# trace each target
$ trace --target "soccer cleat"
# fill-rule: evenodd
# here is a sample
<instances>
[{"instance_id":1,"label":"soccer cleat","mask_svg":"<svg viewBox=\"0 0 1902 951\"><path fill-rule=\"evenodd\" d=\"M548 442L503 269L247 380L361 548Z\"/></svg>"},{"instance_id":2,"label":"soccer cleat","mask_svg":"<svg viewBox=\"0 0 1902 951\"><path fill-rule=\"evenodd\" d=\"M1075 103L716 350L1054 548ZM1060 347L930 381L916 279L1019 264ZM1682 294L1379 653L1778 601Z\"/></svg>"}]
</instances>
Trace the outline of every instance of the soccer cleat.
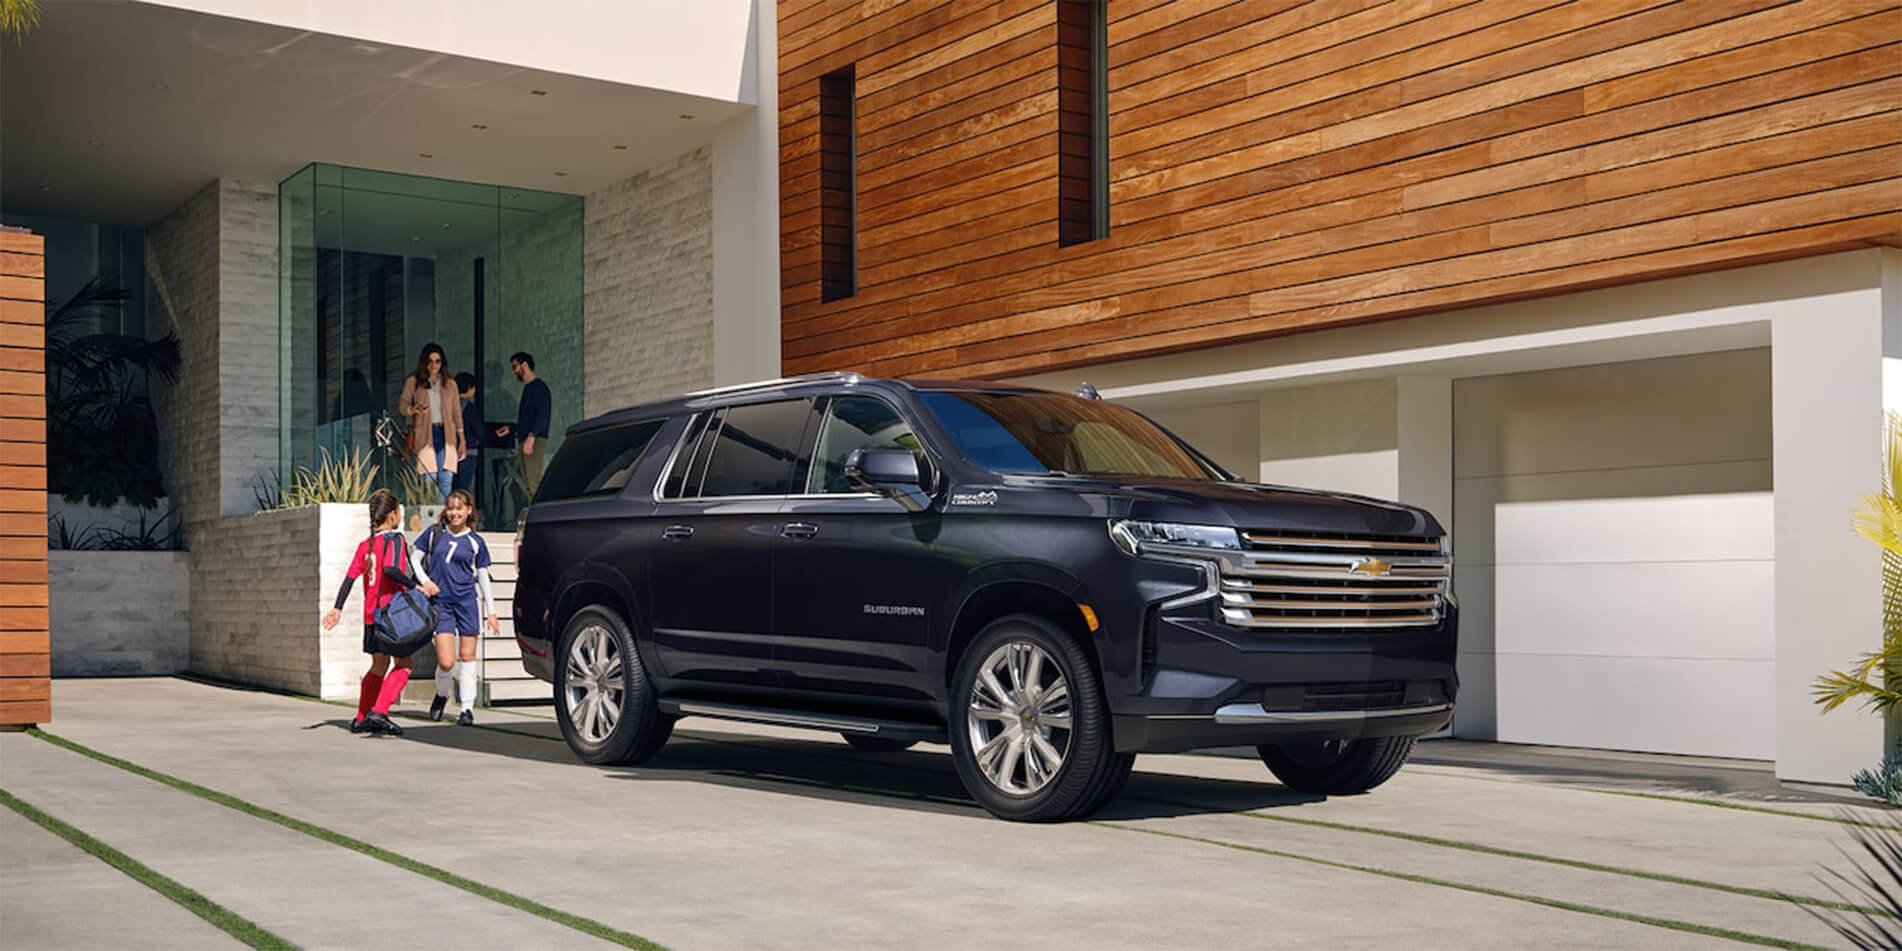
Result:
<instances>
[{"instance_id":1,"label":"soccer cleat","mask_svg":"<svg viewBox=\"0 0 1902 951\"><path fill-rule=\"evenodd\" d=\"M352 720L349 725L349 731L353 734L361 734L370 728L364 717L357 717Z\"/></svg>"},{"instance_id":2,"label":"soccer cleat","mask_svg":"<svg viewBox=\"0 0 1902 951\"><path fill-rule=\"evenodd\" d=\"M429 711L429 718L433 721L438 721L442 720L447 698L437 695L432 702Z\"/></svg>"},{"instance_id":3,"label":"soccer cleat","mask_svg":"<svg viewBox=\"0 0 1902 951\"><path fill-rule=\"evenodd\" d=\"M473 726L475 721L471 710L465 709L459 713L456 722L458 726Z\"/></svg>"},{"instance_id":4,"label":"soccer cleat","mask_svg":"<svg viewBox=\"0 0 1902 951\"><path fill-rule=\"evenodd\" d=\"M403 729L384 714L373 712L365 718L367 727L373 735L391 736L403 736Z\"/></svg>"}]
</instances>

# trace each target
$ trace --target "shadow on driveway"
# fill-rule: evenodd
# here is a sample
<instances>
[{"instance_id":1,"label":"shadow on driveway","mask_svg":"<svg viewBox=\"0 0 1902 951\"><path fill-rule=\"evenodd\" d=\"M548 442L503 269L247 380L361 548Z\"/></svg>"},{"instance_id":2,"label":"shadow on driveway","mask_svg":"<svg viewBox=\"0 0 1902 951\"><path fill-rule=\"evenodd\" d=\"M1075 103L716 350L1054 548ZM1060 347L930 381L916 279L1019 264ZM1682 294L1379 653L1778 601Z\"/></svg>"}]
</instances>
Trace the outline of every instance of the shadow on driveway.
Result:
<instances>
[{"instance_id":1,"label":"shadow on driveway","mask_svg":"<svg viewBox=\"0 0 1902 951\"><path fill-rule=\"evenodd\" d=\"M826 739L808 741L678 729L659 756L634 768L589 766L574 758L553 722L478 724L476 728L404 718L402 738L364 737L363 742L418 742L440 747L594 770L619 781L697 782L893 808L990 818L965 792L946 747L928 746L895 753L862 753ZM1264 765L1260 783L1142 771L1141 758L1124 792L1095 817L1122 820L1239 812L1320 802L1324 797L1293 792L1274 783ZM316 725L347 729L348 719L332 719Z\"/></svg>"}]
</instances>

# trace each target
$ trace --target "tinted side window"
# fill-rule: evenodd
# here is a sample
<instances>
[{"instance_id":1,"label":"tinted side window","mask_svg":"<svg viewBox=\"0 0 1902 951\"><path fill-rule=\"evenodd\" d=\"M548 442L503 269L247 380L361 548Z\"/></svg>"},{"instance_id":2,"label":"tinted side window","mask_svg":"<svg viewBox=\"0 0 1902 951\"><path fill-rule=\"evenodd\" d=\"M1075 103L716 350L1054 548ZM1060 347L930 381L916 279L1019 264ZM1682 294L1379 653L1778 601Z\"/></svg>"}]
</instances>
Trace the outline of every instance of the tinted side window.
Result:
<instances>
[{"instance_id":1,"label":"tinted side window","mask_svg":"<svg viewBox=\"0 0 1902 951\"><path fill-rule=\"evenodd\" d=\"M811 412L811 401L801 399L778 402L737 406L727 409L706 463L698 495L705 496L783 495L791 493L800 447Z\"/></svg>"},{"instance_id":2,"label":"tinted side window","mask_svg":"<svg viewBox=\"0 0 1902 951\"><path fill-rule=\"evenodd\" d=\"M656 420L580 433L567 438L552 460L537 492L536 501L543 501L620 492L664 421Z\"/></svg>"},{"instance_id":3,"label":"tinted side window","mask_svg":"<svg viewBox=\"0 0 1902 951\"><path fill-rule=\"evenodd\" d=\"M861 449L905 449L921 455L921 445L910 426L896 409L881 399L863 396L843 396L832 399L815 454L808 491L812 493L848 493L858 491L851 487L845 476L845 464L853 451Z\"/></svg>"}]
</instances>

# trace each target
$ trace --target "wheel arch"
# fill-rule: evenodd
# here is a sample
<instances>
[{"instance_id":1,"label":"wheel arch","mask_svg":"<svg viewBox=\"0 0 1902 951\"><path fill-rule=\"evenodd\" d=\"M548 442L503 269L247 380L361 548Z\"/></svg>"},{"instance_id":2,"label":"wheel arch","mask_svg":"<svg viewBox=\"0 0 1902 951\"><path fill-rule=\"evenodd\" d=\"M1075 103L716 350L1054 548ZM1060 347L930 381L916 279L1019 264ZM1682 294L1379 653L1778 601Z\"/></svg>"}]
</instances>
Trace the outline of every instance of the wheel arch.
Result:
<instances>
[{"instance_id":1,"label":"wheel arch","mask_svg":"<svg viewBox=\"0 0 1902 951\"><path fill-rule=\"evenodd\" d=\"M1069 633L1088 656L1099 677L1102 673L1101 658L1087 622L1077 603L1067 592L1075 587L1060 589L1047 580L1012 578L993 581L969 593L962 602L947 635L941 679L948 688L965 652L983 629L997 619L1015 614L1030 614L1045 618Z\"/></svg>"},{"instance_id":2,"label":"wheel arch","mask_svg":"<svg viewBox=\"0 0 1902 951\"><path fill-rule=\"evenodd\" d=\"M598 605L613 611L629 626L630 632L638 642L644 629L642 605L631 585L617 573L602 566L594 566L564 581L558 590L548 627L551 642L557 649L571 619L584 608Z\"/></svg>"}]
</instances>

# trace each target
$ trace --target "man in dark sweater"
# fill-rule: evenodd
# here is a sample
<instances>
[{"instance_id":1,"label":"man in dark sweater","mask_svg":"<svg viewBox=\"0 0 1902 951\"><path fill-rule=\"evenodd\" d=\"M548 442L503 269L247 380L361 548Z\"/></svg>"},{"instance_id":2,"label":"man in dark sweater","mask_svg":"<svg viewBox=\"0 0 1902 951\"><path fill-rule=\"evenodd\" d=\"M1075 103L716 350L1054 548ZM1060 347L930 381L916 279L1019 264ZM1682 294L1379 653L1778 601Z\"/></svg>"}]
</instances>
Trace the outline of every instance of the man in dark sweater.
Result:
<instances>
[{"instance_id":1,"label":"man in dark sweater","mask_svg":"<svg viewBox=\"0 0 1902 951\"><path fill-rule=\"evenodd\" d=\"M497 435L504 437L514 436L518 441L518 453L524 485L531 500L541 479L546 453L552 406L552 396L548 386L536 376L534 358L526 352L516 352L510 359L513 373L524 385L520 401L517 422L513 427L505 426L498 428Z\"/></svg>"}]
</instances>

